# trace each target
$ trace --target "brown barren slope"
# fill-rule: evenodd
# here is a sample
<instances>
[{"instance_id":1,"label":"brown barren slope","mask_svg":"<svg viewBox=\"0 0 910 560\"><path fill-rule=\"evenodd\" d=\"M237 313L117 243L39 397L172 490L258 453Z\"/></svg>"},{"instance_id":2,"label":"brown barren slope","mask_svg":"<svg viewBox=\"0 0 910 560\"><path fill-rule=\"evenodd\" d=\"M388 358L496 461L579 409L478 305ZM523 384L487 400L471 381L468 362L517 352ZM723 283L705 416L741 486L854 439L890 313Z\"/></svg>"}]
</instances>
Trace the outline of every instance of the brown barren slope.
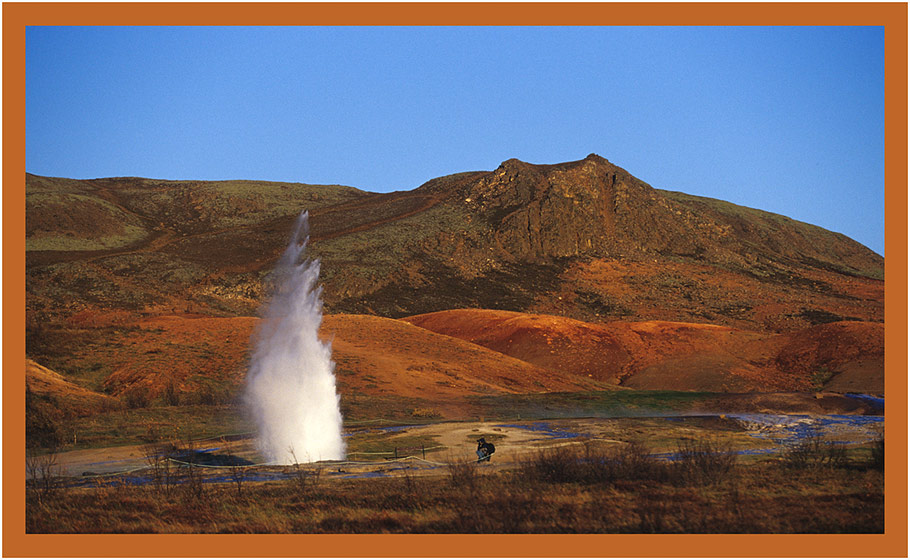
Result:
<instances>
[{"instance_id":1,"label":"brown barren slope","mask_svg":"<svg viewBox=\"0 0 910 560\"><path fill-rule=\"evenodd\" d=\"M438 334L402 321L362 315L333 315L326 317L321 332L332 339L333 352L340 391L370 394L392 394L432 399L478 394L592 390L604 387L593 381L564 375L450 336Z\"/></svg>"},{"instance_id":2,"label":"brown barren slope","mask_svg":"<svg viewBox=\"0 0 910 560\"><path fill-rule=\"evenodd\" d=\"M467 395L603 389L605 385L593 380L567 376L463 340L435 333L403 321L363 315L329 315L324 317L320 335L332 343L339 392L345 395L395 395L426 398L456 398ZM70 359L83 369L95 360L111 366L111 372L96 382L108 395L92 392L51 372L38 376L36 372L47 371L36 365L27 370L32 390L64 392L75 395L92 395L116 403L118 397L128 400L131 393L140 392L150 400L161 399L167 390L175 390L181 402L194 402L204 393L221 400L235 398L241 391L248 364L251 337L258 319L251 317L221 318L185 316L164 316L127 321L122 316L96 318L91 324L116 319L117 328L103 340L86 343L84 349L73 351Z\"/></svg>"},{"instance_id":3,"label":"brown barren slope","mask_svg":"<svg viewBox=\"0 0 910 560\"><path fill-rule=\"evenodd\" d=\"M120 403L110 396L95 392L68 381L61 375L27 358L25 373L27 391L44 401L52 404L55 408L65 411L69 414L78 416L89 415L96 412L118 408Z\"/></svg>"}]
</instances>

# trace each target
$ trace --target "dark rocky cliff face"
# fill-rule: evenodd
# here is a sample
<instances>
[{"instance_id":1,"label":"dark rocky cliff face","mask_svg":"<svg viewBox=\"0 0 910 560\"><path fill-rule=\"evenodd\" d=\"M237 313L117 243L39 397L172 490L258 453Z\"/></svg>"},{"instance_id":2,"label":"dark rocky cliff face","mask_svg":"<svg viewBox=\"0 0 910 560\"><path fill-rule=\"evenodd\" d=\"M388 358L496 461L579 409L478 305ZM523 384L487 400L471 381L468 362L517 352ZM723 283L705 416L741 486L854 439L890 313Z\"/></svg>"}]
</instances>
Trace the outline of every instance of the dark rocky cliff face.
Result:
<instances>
[{"instance_id":1,"label":"dark rocky cliff face","mask_svg":"<svg viewBox=\"0 0 910 560\"><path fill-rule=\"evenodd\" d=\"M801 265L816 266L850 274L882 278L883 258L846 237L781 216L720 201L655 189L602 157L592 154L583 160L552 165L534 165L514 159L505 161L495 170L450 188L448 203L465 205L468 211L482 219L490 242L502 253L522 261L541 262L556 258L587 256L622 258L668 257L698 260L758 273L768 273L777 266Z\"/></svg>"},{"instance_id":2,"label":"dark rocky cliff face","mask_svg":"<svg viewBox=\"0 0 910 560\"><path fill-rule=\"evenodd\" d=\"M622 192L624 185L617 182L618 169L601 158L590 156L585 161L573 166L535 166L515 160L508 160L492 173L476 182L466 193L472 205L491 227L497 244L519 259L537 261L552 257L570 257L604 250L615 245L615 230L617 195Z\"/></svg>"}]
</instances>

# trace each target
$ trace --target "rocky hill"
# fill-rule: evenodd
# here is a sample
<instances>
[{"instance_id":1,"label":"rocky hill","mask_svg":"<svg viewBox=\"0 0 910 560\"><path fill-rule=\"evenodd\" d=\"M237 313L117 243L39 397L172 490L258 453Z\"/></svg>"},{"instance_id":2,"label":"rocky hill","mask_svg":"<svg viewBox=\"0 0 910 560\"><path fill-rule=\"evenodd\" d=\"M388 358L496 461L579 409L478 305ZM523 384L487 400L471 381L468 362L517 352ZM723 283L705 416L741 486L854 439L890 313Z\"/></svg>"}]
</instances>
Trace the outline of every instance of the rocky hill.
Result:
<instances>
[{"instance_id":1,"label":"rocky hill","mask_svg":"<svg viewBox=\"0 0 910 560\"><path fill-rule=\"evenodd\" d=\"M579 161L543 166L509 159L493 171L466 172L434 179L411 191L377 194L343 186L237 181L169 181L135 178L77 180L26 175L26 339L28 356L90 390L121 396L140 380L163 391L170 379L186 390L218 391L210 385L241 376L250 324L264 296L269 271L285 245L295 216L303 209L310 210L311 254L321 259L326 312L394 319L455 309L474 308L551 316L598 325L671 322L699 325L692 333L747 332L763 337L792 334L787 346L770 353L783 370L801 371L802 379L826 367L817 357L831 354L844 337L860 337L848 387L879 375L877 335L884 321L884 258L844 236L781 216L724 202L653 188L600 156L592 155ZM171 331L190 320L215 321L212 339L189 341L193 334ZM516 372L525 367L543 385L556 383L548 365L531 360L509 366ZM185 349L191 367L175 372L176 355ZM147 325L164 317L178 317L185 322ZM438 376L418 363L415 375ZM506 381L487 379L475 382L499 387ZM628 378L653 387L640 373ZM642 350L623 345L625 353ZM596 383L612 384L609 375Z\"/></svg>"},{"instance_id":2,"label":"rocky hill","mask_svg":"<svg viewBox=\"0 0 910 560\"><path fill-rule=\"evenodd\" d=\"M654 189L597 155L580 161L554 165L533 165L511 159L492 172L465 173L434 179L412 191L376 195L347 187L247 182L177 182L127 178L77 181L27 176L27 243L28 307L33 314L58 317L96 308L150 313L188 311L219 315L251 315L261 300L263 279L283 246L293 218L303 208L311 210L312 253L322 259L327 311L399 317L454 308L472 307L548 313L585 320L640 319L706 322L778 332L841 319L883 321L883 257L843 236L781 216L714 200Z\"/></svg>"}]
</instances>

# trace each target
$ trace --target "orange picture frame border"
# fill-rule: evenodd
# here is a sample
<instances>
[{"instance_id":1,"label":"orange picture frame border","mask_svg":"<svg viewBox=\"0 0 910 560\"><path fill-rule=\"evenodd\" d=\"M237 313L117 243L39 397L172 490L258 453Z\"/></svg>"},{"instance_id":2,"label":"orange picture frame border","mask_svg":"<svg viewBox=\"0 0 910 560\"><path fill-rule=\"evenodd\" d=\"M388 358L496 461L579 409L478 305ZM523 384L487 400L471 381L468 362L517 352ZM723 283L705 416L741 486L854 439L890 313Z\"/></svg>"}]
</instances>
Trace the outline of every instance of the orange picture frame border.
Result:
<instances>
[{"instance_id":1,"label":"orange picture frame border","mask_svg":"<svg viewBox=\"0 0 910 560\"><path fill-rule=\"evenodd\" d=\"M149 555L191 557L435 557L500 557L907 557L907 183L907 3L68 3L36 3L3 3L3 16L3 328L3 555L7 557L145 557ZM25 28L34 25L263 25L408 25L723 26L882 26L885 32L885 247L887 256L885 298L885 387L890 399L885 415L888 438L884 535L495 535L61 535L25 534L24 398L25 320Z\"/></svg>"}]
</instances>

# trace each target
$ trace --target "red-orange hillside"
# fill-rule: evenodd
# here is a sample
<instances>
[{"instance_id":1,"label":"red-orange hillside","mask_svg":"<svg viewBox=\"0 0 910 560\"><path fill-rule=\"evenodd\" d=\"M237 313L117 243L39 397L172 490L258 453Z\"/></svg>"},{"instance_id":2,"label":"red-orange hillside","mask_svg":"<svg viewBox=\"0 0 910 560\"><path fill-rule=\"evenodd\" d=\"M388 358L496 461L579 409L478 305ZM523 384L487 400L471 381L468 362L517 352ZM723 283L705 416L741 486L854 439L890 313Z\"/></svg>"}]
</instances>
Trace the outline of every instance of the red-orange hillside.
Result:
<instances>
[{"instance_id":1,"label":"red-orange hillside","mask_svg":"<svg viewBox=\"0 0 910 560\"><path fill-rule=\"evenodd\" d=\"M883 393L883 325L876 323L842 322L816 326L799 332L778 335L752 332L714 325L662 321L589 323L561 317L491 310L468 309L439 312L411 317L405 321L432 331L463 339L551 370L634 388L745 392L750 391L798 391L820 388Z\"/></svg>"},{"instance_id":2,"label":"red-orange hillside","mask_svg":"<svg viewBox=\"0 0 910 560\"><path fill-rule=\"evenodd\" d=\"M604 384L550 370L457 338L435 333L400 320L361 315L327 315L319 332L323 338L332 342L339 392L352 395L395 395L433 399L457 398L466 395L591 390L609 388ZM250 317L219 318L175 315L128 319L118 315L115 319L119 328L106 338L73 350L71 360L76 367L84 369L96 361L111 365L111 374L95 382L108 394L124 398L132 392L140 391L152 400L161 397L169 386L193 401L206 391L215 391L221 395L237 394L241 388L248 364L251 337L258 319ZM112 317L96 317L93 329L107 324ZM80 387L70 383L73 391Z\"/></svg>"}]
</instances>

